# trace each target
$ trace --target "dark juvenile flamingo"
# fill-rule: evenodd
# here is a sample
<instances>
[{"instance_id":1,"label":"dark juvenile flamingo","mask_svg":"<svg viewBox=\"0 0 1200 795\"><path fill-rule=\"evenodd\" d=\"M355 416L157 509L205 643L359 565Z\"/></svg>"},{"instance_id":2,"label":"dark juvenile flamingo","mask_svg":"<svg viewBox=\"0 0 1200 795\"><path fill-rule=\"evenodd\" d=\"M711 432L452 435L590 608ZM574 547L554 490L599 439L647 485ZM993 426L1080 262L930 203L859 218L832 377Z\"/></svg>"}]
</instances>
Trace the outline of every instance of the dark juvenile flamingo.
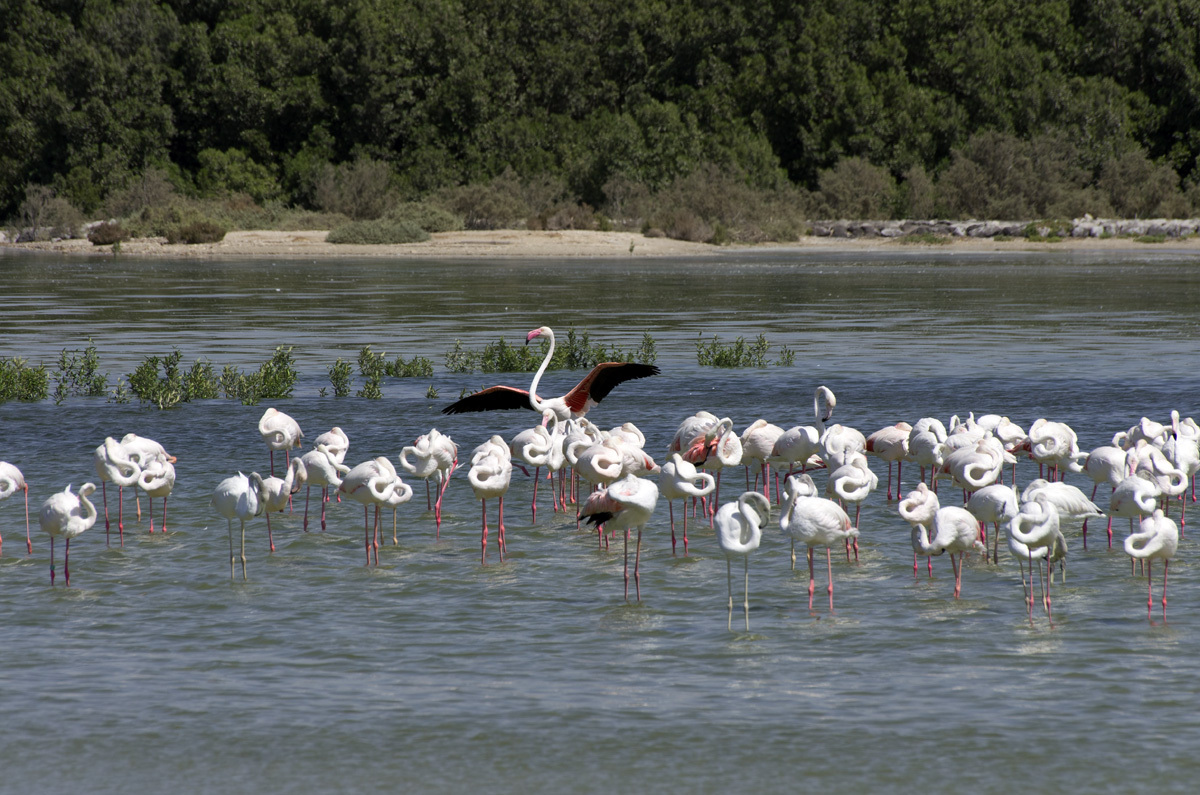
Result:
<instances>
[{"instance_id":1,"label":"dark juvenile flamingo","mask_svg":"<svg viewBox=\"0 0 1200 795\"><path fill-rule=\"evenodd\" d=\"M543 326L528 333L526 343L540 336L549 337L550 346L527 391L503 385L490 387L467 396L444 408L441 413L448 414L526 408L543 414L545 424L550 417L545 412L550 412L560 421L581 418L617 385L629 380L657 375L661 372L656 366L638 363L606 362L598 364L572 389L563 396L542 400L535 391L554 354L555 340L553 332L549 327Z\"/></svg>"}]
</instances>

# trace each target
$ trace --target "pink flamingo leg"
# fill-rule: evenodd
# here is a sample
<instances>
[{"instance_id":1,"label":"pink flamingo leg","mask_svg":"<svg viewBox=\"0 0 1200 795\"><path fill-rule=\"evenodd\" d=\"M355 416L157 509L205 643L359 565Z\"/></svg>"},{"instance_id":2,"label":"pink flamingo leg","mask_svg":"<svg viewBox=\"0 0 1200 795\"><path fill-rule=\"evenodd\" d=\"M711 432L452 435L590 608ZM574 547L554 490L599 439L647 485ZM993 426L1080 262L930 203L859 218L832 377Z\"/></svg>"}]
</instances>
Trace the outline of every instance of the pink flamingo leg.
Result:
<instances>
[{"instance_id":1,"label":"pink flamingo leg","mask_svg":"<svg viewBox=\"0 0 1200 795\"><path fill-rule=\"evenodd\" d=\"M481 500L482 514L482 531L481 546L482 550L481 557L481 565L486 565L486 555L488 534L488 530L486 508L486 499Z\"/></svg>"},{"instance_id":2,"label":"pink flamingo leg","mask_svg":"<svg viewBox=\"0 0 1200 795\"><path fill-rule=\"evenodd\" d=\"M503 516L504 514L504 495L499 496L499 523L497 539L501 563L504 559L506 549L505 528Z\"/></svg>"},{"instance_id":3,"label":"pink flamingo leg","mask_svg":"<svg viewBox=\"0 0 1200 795\"><path fill-rule=\"evenodd\" d=\"M149 533L152 534L154 533L154 526L153 501L153 497L149 497L149 506L148 510L150 521Z\"/></svg>"},{"instance_id":4,"label":"pink flamingo leg","mask_svg":"<svg viewBox=\"0 0 1200 795\"><path fill-rule=\"evenodd\" d=\"M833 598L833 582L831 558L831 553L829 548L827 546L827 558L828 584L827 588L829 600L829 608L831 613L834 613Z\"/></svg>"},{"instance_id":5,"label":"pink flamingo leg","mask_svg":"<svg viewBox=\"0 0 1200 795\"><path fill-rule=\"evenodd\" d=\"M168 497L164 496L163 501L163 512L161 526L160 530L164 535L167 531L167 524L166 520L167 508L167 503Z\"/></svg>"},{"instance_id":6,"label":"pink flamingo leg","mask_svg":"<svg viewBox=\"0 0 1200 795\"><path fill-rule=\"evenodd\" d=\"M371 549L369 523L369 507L364 504L364 546L366 557L366 561L365 565L369 567L371 558L370 555Z\"/></svg>"},{"instance_id":7,"label":"pink flamingo leg","mask_svg":"<svg viewBox=\"0 0 1200 795\"><path fill-rule=\"evenodd\" d=\"M109 513L107 504L106 487L106 481L102 481L102 493L105 506L106 536L106 547L110 545L110 528Z\"/></svg>"},{"instance_id":8,"label":"pink flamingo leg","mask_svg":"<svg viewBox=\"0 0 1200 795\"><path fill-rule=\"evenodd\" d=\"M328 492L328 487L324 487L322 496L321 517L321 526L322 532L326 532L326 506L329 501Z\"/></svg>"},{"instance_id":9,"label":"pink flamingo leg","mask_svg":"<svg viewBox=\"0 0 1200 795\"><path fill-rule=\"evenodd\" d=\"M69 538L65 541L64 564L64 575L66 588L70 586L69 563L69 552L70 540Z\"/></svg>"},{"instance_id":10,"label":"pink flamingo leg","mask_svg":"<svg viewBox=\"0 0 1200 795\"><path fill-rule=\"evenodd\" d=\"M123 487L119 487L118 506L119 504L118 517L118 523L120 542L120 544L123 548Z\"/></svg>"},{"instance_id":11,"label":"pink flamingo leg","mask_svg":"<svg viewBox=\"0 0 1200 795\"><path fill-rule=\"evenodd\" d=\"M1162 590L1162 618L1164 625L1166 622L1166 615L1167 599L1166 595L1168 570L1169 566L1169 560L1164 559L1163 585Z\"/></svg>"},{"instance_id":12,"label":"pink flamingo leg","mask_svg":"<svg viewBox=\"0 0 1200 795\"><path fill-rule=\"evenodd\" d=\"M534 485L533 496L531 505L532 521L536 524L537 501L537 497L539 484L540 468L539 466L535 466L535 473L533 477L534 481Z\"/></svg>"},{"instance_id":13,"label":"pink flamingo leg","mask_svg":"<svg viewBox=\"0 0 1200 795\"><path fill-rule=\"evenodd\" d=\"M685 556L688 556L688 546L689 544L687 532L687 520L688 518L685 511L683 519L683 539Z\"/></svg>"},{"instance_id":14,"label":"pink flamingo leg","mask_svg":"<svg viewBox=\"0 0 1200 795\"><path fill-rule=\"evenodd\" d=\"M270 512L267 512L266 517L266 521L268 529L269 545L271 554L277 551L273 542L273 536L270 519Z\"/></svg>"},{"instance_id":15,"label":"pink flamingo leg","mask_svg":"<svg viewBox=\"0 0 1200 795\"><path fill-rule=\"evenodd\" d=\"M636 595L637 601L641 602L640 597L640 551L642 530L639 526L638 531L637 543L635 555L635 567L634 572Z\"/></svg>"},{"instance_id":16,"label":"pink flamingo leg","mask_svg":"<svg viewBox=\"0 0 1200 795\"><path fill-rule=\"evenodd\" d=\"M624 550L624 571L623 575L624 581L624 597L627 602L628 600L628 584L629 580L628 565L628 529L625 533Z\"/></svg>"},{"instance_id":17,"label":"pink flamingo leg","mask_svg":"<svg viewBox=\"0 0 1200 795\"><path fill-rule=\"evenodd\" d=\"M28 485L27 483L24 490L25 492L25 508L27 528L27 554L32 555L32 545L30 533L29 513L28 504Z\"/></svg>"},{"instance_id":18,"label":"pink flamingo leg","mask_svg":"<svg viewBox=\"0 0 1200 795\"><path fill-rule=\"evenodd\" d=\"M374 564L378 566L378 551L380 546L379 535L379 506L375 505L374 521L373 542L374 560Z\"/></svg>"},{"instance_id":19,"label":"pink flamingo leg","mask_svg":"<svg viewBox=\"0 0 1200 795\"><path fill-rule=\"evenodd\" d=\"M809 606L810 615L813 611L813 601L815 590L814 557L812 547L808 547L807 554L810 576L810 580L808 588Z\"/></svg>"},{"instance_id":20,"label":"pink flamingo leg","mask_svg":"<svg viewBox=\"0 0 1200 795\"><path fill-rule=\"evenodd\" d=\"M1147 567L1148 593L1148 620L1153 623L1152 613L1153 607L1152 582L1152 558Z\"/></svg>"},{"instance_id":21,"label":"pink flamingo leg","mask_svg":"<svg viewBox=\"0 0 1200 795\"><path fill-rule=\"evenodd\" d=\"M669 509L670 525L671 531L672 553L674 557L676 553L676 540L673 515L673 500L668 500ZM686 504L685 506L685 521L686 519Z\"/></svg>"}]
</instances>

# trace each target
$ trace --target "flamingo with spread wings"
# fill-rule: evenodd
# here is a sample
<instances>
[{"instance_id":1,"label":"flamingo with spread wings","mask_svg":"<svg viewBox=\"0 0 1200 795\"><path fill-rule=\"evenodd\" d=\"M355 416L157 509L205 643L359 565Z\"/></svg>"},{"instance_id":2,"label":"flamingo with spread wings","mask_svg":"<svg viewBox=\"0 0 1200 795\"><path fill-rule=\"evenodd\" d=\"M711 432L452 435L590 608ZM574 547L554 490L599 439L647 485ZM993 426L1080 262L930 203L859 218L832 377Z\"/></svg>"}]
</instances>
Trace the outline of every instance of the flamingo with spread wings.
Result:
<instances>
[{"instance_id":1,"label":"flamingo with spread wings","mask_svg":"<svg viewBox=\"0 0 1200 795\"><path fill-rule=\"evenodd\" d=\"M656 366L638 363L606 362L598 364L572 389L561 397L543 399L537 395L537 387L554 354L555 340L553 332L549 327L543 326L528 333L526 343L540 336L548 337L550 344L546 354L527 391L503 385L490 387L467 396L444 408L441 413L447 414L527 408L543 414L545 424L548 420L547 412L551 412L560 421L581 418L614 388L625 381L652 376L661 373Z\"/></svg>"}]
</instances>

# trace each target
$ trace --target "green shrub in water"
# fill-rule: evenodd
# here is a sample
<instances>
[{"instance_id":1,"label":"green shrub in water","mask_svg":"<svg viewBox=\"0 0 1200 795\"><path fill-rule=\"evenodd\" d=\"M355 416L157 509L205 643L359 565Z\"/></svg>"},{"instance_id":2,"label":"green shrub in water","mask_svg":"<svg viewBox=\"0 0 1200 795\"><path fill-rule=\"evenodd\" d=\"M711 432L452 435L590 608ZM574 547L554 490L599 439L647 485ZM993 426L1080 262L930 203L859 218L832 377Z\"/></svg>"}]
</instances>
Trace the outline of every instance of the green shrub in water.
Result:
<instances>
[{"instance_id":1,"label":"green shrub in water","mask_svg":"<svg viewBox=\"0 0 1200 795\"><path fill-rule=\"evenodd\" d=\"M44 365L29 367L26 359L15 357L10 359L0 359L0 403L11 400L36 401L45 399L49 393L49 375Z\"/></svg>"}]
</instances>

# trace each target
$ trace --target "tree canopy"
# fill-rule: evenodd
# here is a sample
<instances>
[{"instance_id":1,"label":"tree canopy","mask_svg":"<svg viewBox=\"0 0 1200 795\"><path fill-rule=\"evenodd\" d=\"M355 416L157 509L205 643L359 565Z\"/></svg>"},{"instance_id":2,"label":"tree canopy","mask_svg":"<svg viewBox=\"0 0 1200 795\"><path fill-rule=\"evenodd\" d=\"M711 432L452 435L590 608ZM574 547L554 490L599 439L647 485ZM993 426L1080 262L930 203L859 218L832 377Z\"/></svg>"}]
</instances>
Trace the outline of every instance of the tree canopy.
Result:
<instances>
[{"instance_id":1,"label":"tree canopy","mask_svg":"<svg viewBox=\"0 0 1200 795\"><path fill-rule=\"evenodd\" d=\"M525 180L546 176L562 181L571 195L596 207L609 200L614 179L658 191L705 166L728 169L759 189L793 184L815 192L837 167L874 166L901 183L958 168L995 135L1034 176L1049 167L1083 189L1121 172L1118 162L1196 183L1200 150L1200 0L792 0L788 2L615 0L348 0L331 4L314 0L5 0L0 34L0 218L15 213L29 184L50 185L82 210L93 211L152 167L195 195L234 192L311 207L324 169L358 160L382 161L407 199L449 186L486 182L510 171Z\"/></svg>"}]
</instances>

